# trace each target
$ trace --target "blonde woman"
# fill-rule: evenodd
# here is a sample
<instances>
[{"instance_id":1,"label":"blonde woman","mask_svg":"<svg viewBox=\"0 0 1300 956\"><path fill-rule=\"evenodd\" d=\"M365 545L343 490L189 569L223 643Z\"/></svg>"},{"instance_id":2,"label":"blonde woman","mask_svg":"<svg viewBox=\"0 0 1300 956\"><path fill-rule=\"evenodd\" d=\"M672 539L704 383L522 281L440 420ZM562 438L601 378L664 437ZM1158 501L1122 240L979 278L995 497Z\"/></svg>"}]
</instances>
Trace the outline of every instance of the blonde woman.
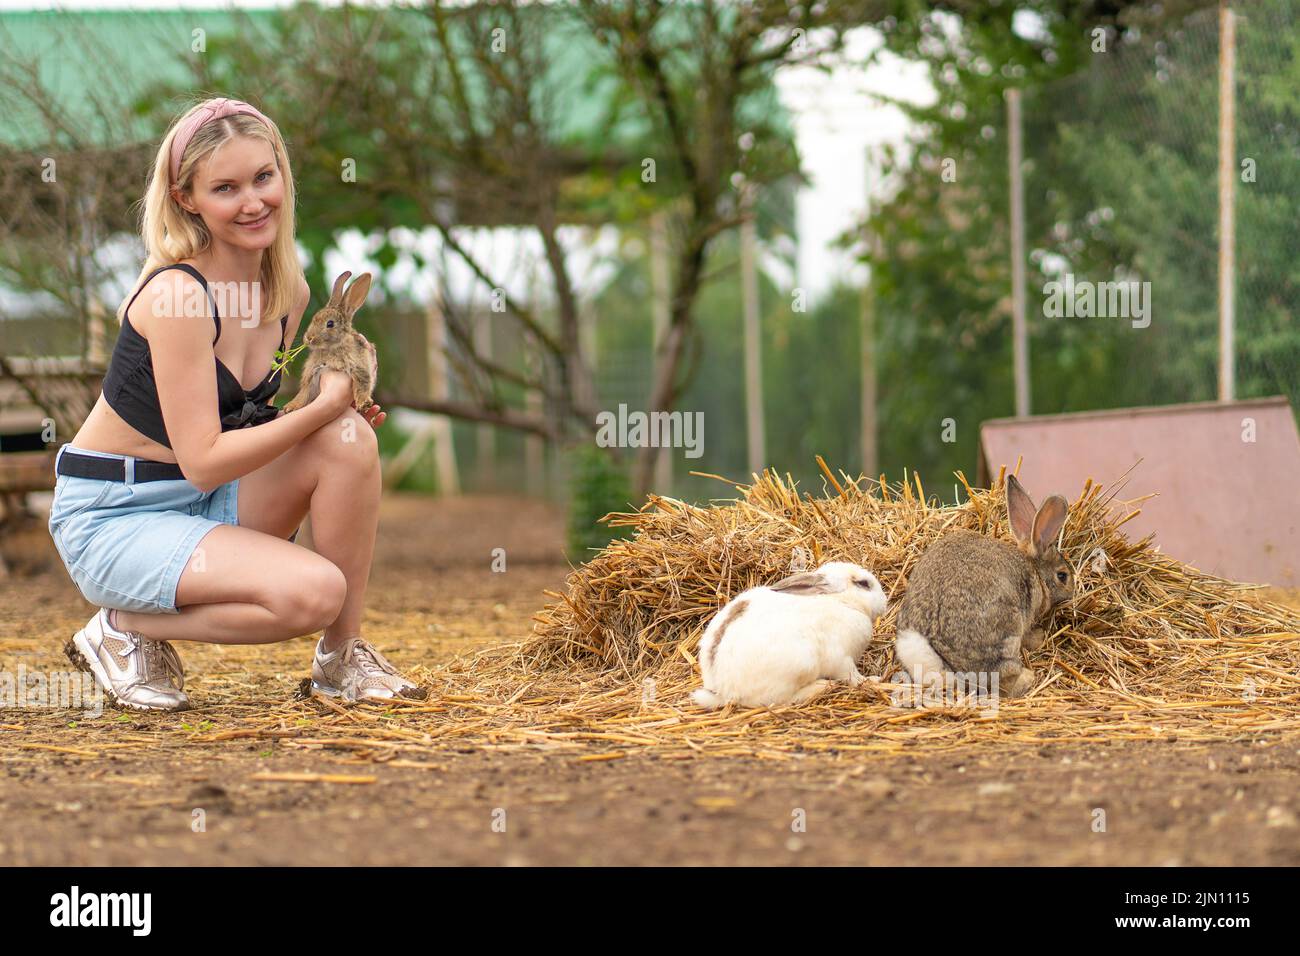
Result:
<instances>
[{"instance_id":1,"label":"blonde woman","mask_svg":"<svg viewBox=\"0 0 1300 956\"><path fill-rule=\"evenodd\" d=\"M142 232L147 259L134 291L117 314L121 326L99 399L76 436L58 449L50 532L73 581L99 612L68 642L67 651L121 707L143 710L179 710L190 706L174 639L242 645L280 641L323 629L312 665L312 685L318 693L347 698L419 696L420 691L359 634L374 545L381 483L375 429L387 415L375 404L363 417L352 404L348 376L326 370L317 399L288 416L271 405L282 373L271 371L274 353L293 343L310 296L295 247L295 188L285 145L274 122L245 102L217 97L197 104L176 120L161 143L143 203ZM300 524L310 512L315 552L292 543Z\"/></svg>"}]
</instances>

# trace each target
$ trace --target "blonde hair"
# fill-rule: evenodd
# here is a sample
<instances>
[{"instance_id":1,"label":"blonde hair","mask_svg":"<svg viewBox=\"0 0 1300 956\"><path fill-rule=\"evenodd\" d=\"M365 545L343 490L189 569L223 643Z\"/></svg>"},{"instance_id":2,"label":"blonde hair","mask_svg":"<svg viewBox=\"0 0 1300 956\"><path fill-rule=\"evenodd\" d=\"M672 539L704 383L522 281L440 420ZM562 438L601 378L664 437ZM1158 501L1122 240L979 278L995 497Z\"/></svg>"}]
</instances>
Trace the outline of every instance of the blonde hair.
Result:
<instances>
[{"instance_id":1,"label":"blonde hair","mask_svg":"<svg viewBox=\"0 0 1300 956\"><path fill-rule=\"evenodd\" d=\"M249 114L236 114L207 121L194 134L181 158L176 184L183 193L192 189L198 164L212 155L216 150L237 136L264 140L270 144L285 185L276 240L263 253L260 272L262 311L261 323L274 322L292 309L305 278L297 253L295 238L296 189L285 144L274 122L269 126ZM141 233L146 253L145 264L132 290L132 296L143 286L148 276L157 269L200 254L211 246L211 235L201 216L187 211L172 194L170 178L170 158L174 139L187 118L213 101L205 100L193 104L172 122L159 148L142 203ZM126 297L116 315L121 324L131 296Z\"/></svg>"}]
</instances>

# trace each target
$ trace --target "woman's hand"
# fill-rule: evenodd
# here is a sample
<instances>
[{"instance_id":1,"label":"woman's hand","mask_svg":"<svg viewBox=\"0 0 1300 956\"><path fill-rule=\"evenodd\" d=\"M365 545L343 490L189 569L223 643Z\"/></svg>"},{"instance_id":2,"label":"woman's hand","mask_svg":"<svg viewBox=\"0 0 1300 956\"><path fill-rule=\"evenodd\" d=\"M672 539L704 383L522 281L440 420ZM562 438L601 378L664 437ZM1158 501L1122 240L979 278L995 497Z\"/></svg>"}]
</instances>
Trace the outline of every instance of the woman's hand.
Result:
<instances>
[{"instance_id":1,"label":"woman's hand","mask_svg":"<svg viewBox=\"0 0 1300 956\"><path fill-rule=\"evenodd\" d=\"M347 373L335 369L323 368L319 376L319 392L315 401L321 402L337 416L343 412L350 404L354 405L353 398L354 393L352 379Z\"/></svg>"},{"instance_id":2,"label":"woman's hand","mask_svg":"<svg viewBox=\"0 0 1300 956\"><path fill-rule=\"evenodd\" d=\"M351 377L344 372L329 368L322 370L320 378L320 391L317 400L324 402L340 415L345 407L356 408ZM387 415L378 404L373 404L361 414L374 429L386 419Z\"/></svg>"}]
</instances>

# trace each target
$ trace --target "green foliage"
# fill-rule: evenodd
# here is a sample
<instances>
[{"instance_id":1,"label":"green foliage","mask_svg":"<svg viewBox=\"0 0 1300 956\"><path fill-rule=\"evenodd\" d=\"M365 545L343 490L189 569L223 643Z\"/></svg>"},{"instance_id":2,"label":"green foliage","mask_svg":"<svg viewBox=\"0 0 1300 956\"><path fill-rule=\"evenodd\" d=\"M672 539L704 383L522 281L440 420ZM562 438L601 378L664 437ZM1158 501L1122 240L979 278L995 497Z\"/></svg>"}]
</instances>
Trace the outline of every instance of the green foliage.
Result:
<instances>
[{"instance_id":1,"label":"green foliage","mask_svg":"<svg viewBox=\"0 0 1300 956\"><path fill-rule=\"evenodd\" d=\"M1188 4L1111 4L1118 19L1100 17L1094 6L1037 0L999 6L961 5L942 26L930 10L911 5L885 33L890 51L928 64L938 97L931 104L903 107L918 126L908 150L885 155L886 172L897 191L869 220L880 250L869 258L875 278L882 465L893 474L910 465L937 481L976 462L979 421L1013 414L1005 89L1023 89L1028 324L1033 414L1214 399L1217 343L1217 94L1215 12L1208 8L1185 20ZM1243 398L1284 392L1300 403L1300 336L1290 315L1298 293L1293 199L1300 186L1296 85L1273 81L1300 59L1296 16L1276 0L1261 0L1238 25L1238 151L1270 172L1237 187L1238 395ZM1045 282L1069 272L1079 280L1151 282L1151 325L1139 329L1123 318L1049 318L1043 309ZM1015 11L1036 10L1045 34L1026 40L1011 29ZM1093 52L1091 30L1100 24L1109 28L1107 53ZM941 441L941 423L950 417L956 424L956 443ZM955 161L955 182L942 176L944 160Z\"/></svg>"},{"instance_id":2,"label":"green foliage","mask_svg":"<svg viewBox=\"0 0 1300 956\"><path fill-rule=\"evenodd\" d=\"M879 248L872 257L880 466L893 479L915 468L938 490L954 469L974 470L980 421L1013 413L1005 90L1023 89L1031 375L1035 414L1212 398L1215 372L1217 115L1213 5L1200 0L1016 0L1009 2L889 0L871 7L889 53L927 65L937 95L931 103L901 106L915 124L911 144L884 157L892 197L869 220ZM290 145L298 184L298 237L317 304L329 288L323 260L342 232L426 228L441 197L455 222L529 222L537 213L524 171L563 166L554 208L561 222L616 222L628 237L614 281L598 297L599 406L645 409L651 366L650 285L645 252L629 245L648 212L678 208L689 184L671 152L662 109L640 84L636 58L623 63L592 22L617 36L617 5L545 6L482 4L463 14L446 5L398 15L357 8L344 17L304 5L256 18L261 34L211 31L201 86L256 101L276 117ZM1254 161L1258 175L1237 185L1238 389L1242 397L1284 392L1300 403L1300 335L1292 314L1300 292L1294 197L1300 193L1300 29L1286 0L1262 0L1238 7L1238 156ZM839 287L808 312L793 312L788 291L763 276L760 289L768 460L809 487L819 486L814 454L850 471L860 462L859 292ZM743 71L737 115L718 118L732 139L753 132L752 150L704 151L721 90L707 73L748 4L735 7L686 4L667 6L646 33L665 54L667 81L685 137L726 201L737 167L764 184L758 226L765 239L793 229L794 144L771 87L772 64ZM735 235L725 230L711 242L684 366L681 411L706 414L704 455L696 460L674 453L674 487L654 490L707 497L730 492L688 470L746 477L742 327ZM1043 283L1060 271L1096 281L1133 278L1152 282L1153 322L1146 330L1112 319L1049 319L1042 313ZM630 503L624 470L604 450L586 447L574 451L570 546L579 560L615 535L597 519ZM354 38L374 34L346 83L322 51L360 49ZM434 488L432 457L425 454L401 487ZM388 355L403 346L362 315L363 331ZM502 58L481 42L499 24L516 39ZM386 270L403 258L389 241L369 253ZM501 433L498 454L515 462L522 437ZM522 390L502 381L494 391L510 407L522 405ZM391 455L402 442L391 426L379 430L382 454ZM639 178L645 156L659 160L653 189ZM459 220L479 195L505 198ZM160 97L151 116L159 130L172 106ZM1096 26L1107 28L1107 53L1091 50ZM525 83L536 56L546 82ZM356 182L340 177L345 159L356 165ZM708 58L694 50L698 37L711 38ZM955 422L955 442L943 441L947 419ZM1030 37L1022 26L1028 13L1040 32ZM941 175L951 159L956 181Z\"/></svg>"},{"instance_id":3,"label":"green foliage","mask_svg":"<svg viewBox=\"0 0 1300 956\"><path fill-rule=\"evenodd\" d=\"M591 444L580 444L571 449L567 455L571 479L571 498L569 508L567 539L568 556L574 563L589 560L592 549L602 548L614 539L627 537L631 530L627 528L610 528L599 520L610 512L630 510L632 493L627 468L616 461L610 452Z\"/></svg>"},{"instance_id":4,"label":"green foliage","mask_svg":"<svg viewBox=\"0 0 1300 956\"><path fill-rule=\"evenodd\" d=\"M821 487L815 456L820 454L833 466L852 470L861 460L859 413L861 382L857 359L860 352L860 292L838 285L808 312L792 312L790 297L779 298L766 315L764 370L770 388L765 404L768 446L779 454L768 455L773 465L783 472L789 472L811 490Z\"/></svg>"}]
</instances>

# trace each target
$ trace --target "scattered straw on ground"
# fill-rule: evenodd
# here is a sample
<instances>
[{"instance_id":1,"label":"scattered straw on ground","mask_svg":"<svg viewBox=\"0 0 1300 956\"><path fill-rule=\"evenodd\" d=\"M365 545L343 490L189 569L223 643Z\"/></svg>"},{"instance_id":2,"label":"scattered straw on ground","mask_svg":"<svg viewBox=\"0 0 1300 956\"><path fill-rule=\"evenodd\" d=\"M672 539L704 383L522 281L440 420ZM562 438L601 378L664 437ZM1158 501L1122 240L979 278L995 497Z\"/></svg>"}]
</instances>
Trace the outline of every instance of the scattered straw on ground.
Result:
<instances>
[{"instance_id":1,"label":"scattered straw on ground","mask_svg":"<svg viewBox=\"0 0 1300 956\"><path fill-rule=\"evenodd\" d=\"M926 496L918 478L900 485L833 475L822 462L831 494L817 499L770 472L746 487L735 500L701 508L655 495L640 512L610 516L610 525L635 527L635 537L617 542L569 575L565 592L538 614L532 640L455 662L427 674L464 706L454 732L521 744L587 740L626 746L781 756L827 750L897 752L907 746L940 749L978 741L1023 742L1112 739L1223 740L1256 733L1300 731L1300 612L1263 600L1258 588L1221 580L1161 554L1148 538L1131 543L1121 529L1139 510L1089 481L1072 504L1062 539L1063 552L1077 570L1077 595L1050 620L1047 645L1029 657L1040 682L1026 699L1002 702L995 711L975 707L903 708L890 705L890 683L840 690L799 707L698 712L686 697L700 683L693 653L710 616L736 592L783 577L793 567L838 559L857 561L877 573L892 599L862 666L864 673L890 677L895 619L911 568L930 542L955 527L1008 537L1002 474L991 491L966 488L967 501L945 508Z\"/></svg>"},{"instance_id":2,"label":"scattered straw on ground","mask_svg":"<svg viewBox=\"0 0 1300 956\"><path fill-rule=\"evenodd\" d=\"M892 707L889 682L840 689L798 707L698 711L688 699L699 681L694 652L708 618L735 593L785 576L793 566L847 558L873 569L892 597L861 668L868 674L891 676L894 622L909 572L928 544L949 529L966 528L1007 538L1002 475L991 490L970 489L960 506L942 507L926 496L918 478L898 485L834 474L823 464L827 496L815 498L773 473L736 488L740 495L705 508L654 495L639 512L609 516L610 524L636 530L569 574L563 593L536 615L530 639L408 671L432 688L428 701L346 707L322 700L285 700L283 675L214 674L202 681L203 713L176 747L255 739L333 755L339 763L389 762L394 766L437 766L426 759L451 750L484 747L516 755L567 754L595 762L643 752L664 759L690 759L702 753L780 759L812 753L937 753L974 743L986 747L1117 740L1221 741L1300 732L1300 610L1267 602L1256 588L1209 576L1160 553L1149 540L1130 542L1121 530L1138 509L1089 481L1071 506L1061 543L1077 574L1077 595L1049 621L1047 644L1028 658L1040 681L1027 698L1001 701L998 709ZM134 716L112 743L85 741L88 749L159 747L159 736L138 734L141 727L176 719Z\"/></svg>"}]
</instances>

